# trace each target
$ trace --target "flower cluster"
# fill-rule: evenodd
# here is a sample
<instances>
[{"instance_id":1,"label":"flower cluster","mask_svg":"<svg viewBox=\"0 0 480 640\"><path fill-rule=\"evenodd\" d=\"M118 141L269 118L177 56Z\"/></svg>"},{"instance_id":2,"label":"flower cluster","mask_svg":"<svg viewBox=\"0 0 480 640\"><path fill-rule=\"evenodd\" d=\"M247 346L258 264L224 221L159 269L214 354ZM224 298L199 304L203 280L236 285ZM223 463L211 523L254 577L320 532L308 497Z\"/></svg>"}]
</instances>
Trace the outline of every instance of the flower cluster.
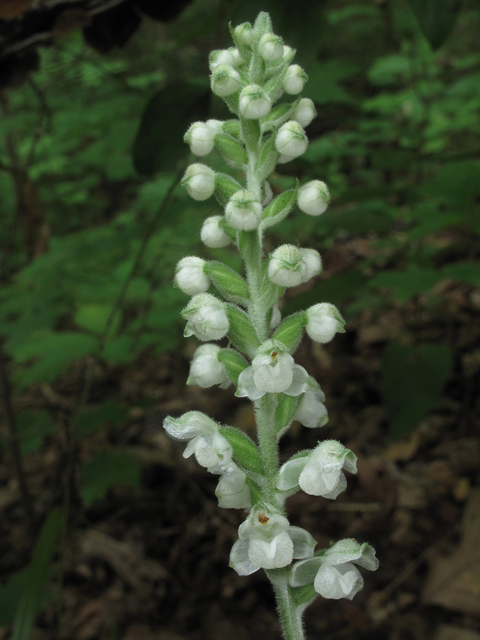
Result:
<instances>
[{"instance_id":1,"label":"flower cluster","mask_svg":"<svg viewBox=\"0 0 480 640\"><path fill-rule=\"evenodd\" d=\"M344 330L345 322L334 305L322 302L282 319L278 301L287 287L295 287L316 278L322 271L322 259L317 250L286 243L264 256L263 237L266 230L284 220L296 207L311 217L323 214L331 201L326 183L315 179L275 196L267 179L277 165L300 157L309 146L305 129L316 115L313 101L300 97L275 105L281 96L298 96L308 79L302 67L292 63L295 53L273 30L269 15L261 12L253 26L245 22L231 31L235 47L210 53L211 90L223 99L235 118L227 121L209 120L192 124L184 137L193 154L203 158L215 151L231 167L246 174L245 184L202 163L190 164L181 183L193 200L204 201L214 195L223 211L205 219L199 237L210 250L235 245L245 262L245 277L224 264L194 256L184 257L177 266L173 283L191 298L181 314L186 322L185 337L193 336L202 342L193 356L187 384L206 388L235 386L235 395L253 401L257 422L257 444L239 429L220 425L200 412L191 411L178 418L167 417L164 426L171 437L188 442L183 457L194 454L199 464L220 477L216 492L220 507L245 509L248 513L231 551L230 564L240 575L248 575L261 568L266 569L275 589L280 589L279 576L270 570L282 569L292 590L304 595L307 586L325 598L352 598L364 584L356 565L373 571L378 566L371 546L344 539L327 550L314 552L316 542L307 531L289 524L284 506L288 496L297 491L333 500L347 488L346 472L356 473L356 455L335 440L324 439L312 450L300 452L278 467L278 441L295 420L310 429L324 427L329 420L323 392L316 380L294 360L294 354L306 332L310 339L324 345ZM299 612L311 596L296 595ZM210 343L226 338L224 346ZM213 285L217 294L208 293Z\"/></svg>"}]
</instances>

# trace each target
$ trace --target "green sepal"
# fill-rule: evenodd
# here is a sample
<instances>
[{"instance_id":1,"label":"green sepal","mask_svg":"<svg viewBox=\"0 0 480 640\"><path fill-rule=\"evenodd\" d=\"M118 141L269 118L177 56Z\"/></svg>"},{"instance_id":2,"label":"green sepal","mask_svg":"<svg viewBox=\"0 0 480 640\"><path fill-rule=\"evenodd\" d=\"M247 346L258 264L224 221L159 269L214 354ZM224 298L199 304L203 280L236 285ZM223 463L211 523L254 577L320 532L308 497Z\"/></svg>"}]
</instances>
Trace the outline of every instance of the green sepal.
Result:
<instances>
[{"instance_id":1,"label":"green sepal","mask_svg":"<svg viewBox=\"0 0 480 640\"><path fill-rule=\"evenodd\" d=\"M317 598L319 594L315 590L313 584L300 587L290 587L290 592L292 596L294 603L297 608L300 607L303 609L310 604Z\"/></svg>"},{"instance_id":2,"label":"green sepal","mask_svg":"<svg viewBox=\"0 0 480 640\"><path fill-rule=\"evenodd\" d=\"M252 507L253 507L257 504L264 502L264 497L260 488L257 483L250 478L248 476L246 481L250 491L250 495Z\"/></svg>"},{"instance_id":3,"label":"green sepal","mask_svg":"<svg viewBox=\"0 0 480 640\"><path fill-rule=\"evenodd\" d=\"M213 283L221 295L230 302L244 306L247 306L249 302L249 295L248 286L245 280L235 271L223 263L216 261L208 261L204 267L204 273L208 274Z\"/></svg>"},{"instance_id":4,"label":"green sepal","mask_svg":"<svg viewBox=\"0 0 480 640\"><path fill-rule=\"evenodd\" d=\"M260 182L263 182L274 170L280 155L275 146L275 134L270 134L262 145L260 151L259 156L255 165L255 172L257 177Z\"/></svg>"},{"instance_id":5,"label":"green sepal","mask_svg":"<svg viewBox=\"0 0 480 640\"><path fill-rule=\"evenodd\" d=\"M252 54L252 48L249 46L239 41L236 37L234 33L234 29L232 26L231 22L228 23L229 30L233 41L234 41L235 45L244 61L249 64Z\"/></svg>"},{"instance_id":6,"label":"green sepal","mask_svg":"<svg viewBox=\"0 0 480 640\"><path fill-rule=\"evenodd\" d=\"M224 216L219 222L219 226L223 229L224 233L229 237L236 243L237 239L238 230L235 229L228 224L228 223Z\"/></svg>"},{"instance_id":7,"label":"green sepal","mask_svg":"<svg viewBox=\"0 0 480 640\"><path fill-rule=\"evenodd\" d=\"M242 431L230 426L219 426L219 433L229 442L232 447L234 460L244 471L262 475L264 474L264 470L260 451L253 441Z\"/></svg>"},{"instance_id":8,"label":"green sepal","mask_svg":"<svg viewBox=\"0 0 480 640\"><path fill-rule=\"evenodd\" d=\"M240 351L247 354L252 359L255 355L260 343L254 327L248 315L241 309L235 305L226 302L226 311L229 322L229 328L227 336L233 345Z\"/></svg>"},{"instance_id":9,"label":"green sepal","mask_svg":"<svg viewBox=\"0 0 480 640\"><path fill-rule=\"evenodd\" d=\"M235 139L229 135L217 134L214 141L215 148L219 153L224 161L233 168L241 170L245 168L245 166L248 162L247 154L243 146Z\"/></svg>"},{"instance_id":10,"label":"green sepal","mask_svg":"<svg viewBox=\"0 0 480 640\"><path fill-rule=\"evenodd\" d=\"M287 190L278 196L263 210L261 226L264 229L272 226L280 222L287 217L295 205L297 199L299 183L297 179L295 188Z\"/></svg>"},{"instance_id":11,"label":"green sepal","mask_svg":"<svg viewBox=\"0 0 480 640\"><path fill-rule=\"evenodd\" d=\"M253 26L253 29L258 39L267 33L273 33L273 28L271 20L269 13L262 11L258 15Z\"/></svg>"},{"instance_id":12,"label":"green sepal","mask_svg":"<svg viewBox=\"0 0 480 640\"><path fill-rule=\"evenodd\" d=\"M274 129L277 129L286 122L291 119L291 116L297 107L300 101L299 97L294 103L282 104L278 105L271 110L270 113L265 116L261 119L261 128L262 134Z\"/></svg>"},{"instance_id":13,"label":"green sepal","mask_svg":"<svg viewBox=\"0 0 480 640\"><path fill-rule=\"evenodd\" d=\"M249 231L242 231L244 230L238 232L238 248L245 260L251 262L259 260L261 254L261 250L257 230Z\"/></svg>"},{"instance_id":14,"label":"green sepal","mask_svg":"<svg viewBox=\"0 0 480 640\"><path fill-rule=\"evenodd\" d=\"M240 137L240 123L238 119L229 120L224 122L222 126L223 131L227 134L237 139L241 138Z\"/></svg>"},{"instance_id":15,"label":"green sepal","mask_svg":"<svg viewBox=\"0 0 480 640\"><path fill-rule=\"evenodd\" d=\"M286 57L282 59L282 62L276 75L274 76L265 83L264 88L265 91L272 101L272 102L276 101L277 97L279 93L282 89L283 82L288 68L296 53L296 51L292 49Z\"/></svg>"},{"instance_id":16,"label":"green sepal","mask_svg":"<svg viewBox=\"0 0 480 640\"><path fill-rule=\"evenodd\" d=\"M279 399L274 416L274 425L277 436L279 439L283 435L290 425L301 401L303 394L296 396L289 396L285 394L279 394Z\"/></svg>"},{"instance_id":17,"label":"green sepal","mask_svg":"<svg viewBox=\"0 0 480 640\"><path fill-rule=\"evenodd\" d=\"M226 96L222 96L221 98L225 103L229 109L233 114L238 116L240 90Z\"/></svg>"},{"instance_id":18,"label":"green sepal","mask_svg":"<svg viewBox=\"0 0 480 640\"><path fill-rule=\"evenodd\" d=\"M242 186L229 175L217 172L215 175L215 196L221 206L225 208L229 201L234 194L235 193L243 188Z\"/></svg>"},{"instance_id":19,"label":"green sepal","mask_svg":"<svg viewBox=\"0 0 480 640\"><path fill-rule=\"evenodd\" d=\"M217 359L223 364L230 380L236 385L238 384L238 379L241 372L246 369L249 365L246 359L239 353L231 349L221 349L218 353Z\"/></svg>"},{"instance_id":20,"label":"green sepal","mask_svg":"<svg viewBox=\"0 0 480 640\"><path fill-rule=\"evenodd\" d=\"M302 339L304 332L304 328L307 323L307 316L305 311L301 311L293 314L285 318L281 323L272 336L272 339L275 339L285 344L289 353L293 354L298 347Z\"/></svg>"},{"instance_id":21,"label":"green sepal","mask_svg":"<svg viewBox=\"0 0 480 640\"><path fill-rule=\"evenodd\" d=\"M241 137L247 148L252 147L250 148L256 149L259 140L261 135L260 125L258 120L254 119L248 119L240 118L240 125Z\"/></svg>"}]
</instances>

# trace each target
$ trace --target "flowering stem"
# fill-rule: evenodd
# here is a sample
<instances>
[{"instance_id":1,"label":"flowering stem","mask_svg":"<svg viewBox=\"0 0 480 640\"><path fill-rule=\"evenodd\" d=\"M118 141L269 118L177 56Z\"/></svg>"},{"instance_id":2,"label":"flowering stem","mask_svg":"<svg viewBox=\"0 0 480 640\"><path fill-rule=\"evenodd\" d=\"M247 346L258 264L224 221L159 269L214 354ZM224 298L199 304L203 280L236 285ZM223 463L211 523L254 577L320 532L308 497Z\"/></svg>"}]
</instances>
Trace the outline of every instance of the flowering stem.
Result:
<instances>
[{"instance_id":1,"label":"flowering stem","mask_svg":"<svg viewBox=\"0 0 480 640\"><path fill-rule=\"evenodd\" d=\"M279 470L278 449L276 434L274 429L273 418L275 407L275 402L271 394L267 394L259 400L255 402L255 408L258 440L265 473L265 496L268 501L275 503L275 499L277 492L275 484L275 478Z\"/></svg>"},{"instance_id":2,"label":"flowering stem","mask_svg":"<svg viewBox=\"0 0 480 640\"><path fill-rule=\"evenodd\" d=\"M303 632L303 628L300 611L294 602L291 589L288 583L288 573L283 569L276 569L274 570L266 570L266 573L272 584L276 596L278 612L285 640L305 640L305 636Z\"/></svg>"}]
</instances>

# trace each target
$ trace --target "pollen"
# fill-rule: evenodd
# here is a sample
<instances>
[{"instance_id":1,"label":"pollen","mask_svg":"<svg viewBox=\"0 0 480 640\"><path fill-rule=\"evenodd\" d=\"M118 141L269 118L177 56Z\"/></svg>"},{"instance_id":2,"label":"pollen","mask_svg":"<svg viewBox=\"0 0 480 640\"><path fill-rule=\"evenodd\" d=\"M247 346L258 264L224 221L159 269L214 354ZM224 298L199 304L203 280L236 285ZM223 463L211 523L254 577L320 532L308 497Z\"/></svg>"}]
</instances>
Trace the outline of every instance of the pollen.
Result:
<instances>
[{"instance_id":1,"label":"pollen","mask_svg":"<svg viewBox=\"0 0 480 640\"><path fill-rule=\"evenodd\" d=\"M278 356L278 352L277 351L273 351L271 354L271 358L274 359Z\"/></svg>"},{"instance_id":2,"label":"pollen","mask_svg":"<svg viewBox=\"0 0 480 640\"><path fill-rule=\"evenodd\" d=\"M258 514L258 521L262 524L264 525L268 523L269 521L269 519L263 511Z\"/></svg>"}]
</instances>

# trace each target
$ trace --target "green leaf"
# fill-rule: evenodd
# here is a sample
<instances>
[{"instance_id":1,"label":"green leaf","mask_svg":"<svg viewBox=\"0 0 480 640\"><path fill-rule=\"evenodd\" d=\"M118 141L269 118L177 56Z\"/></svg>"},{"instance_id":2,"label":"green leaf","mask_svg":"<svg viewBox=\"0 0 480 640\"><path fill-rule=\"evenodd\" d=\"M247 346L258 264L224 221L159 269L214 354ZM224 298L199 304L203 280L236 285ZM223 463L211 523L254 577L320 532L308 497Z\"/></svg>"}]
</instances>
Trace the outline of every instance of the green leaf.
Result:
<instances>
[{"instance_id":1,"label":"green leaf","mask_svg":"<svg viewBox=\"0 0 480 640\"><path fill-rule=\"evenodd\" d=\"M262 214L261 228L263 229L274 225L282 221L291 211L296 203L298 190L298 180L295 187L296 188L285 191L274 199L264 210Z\"/></svg>"},{"instance_id":2,"label":"green leaf","mask_svg":"<svg viewBox=\"0 0 480 640\"><path fill-rule=\"evenodd\" d=\"M338 60L332 60L319 63L315 63L309 71L309 81L305 88L305 94L318 104L341 103L355 106L359 104L353 97L352 98L338 82L348 78L357 71L357 66L349 62Z\"/></svg>"},{"instance_id":3,"label":"green leaf","mask_svg":"<svg viewBox=\"0 0 480 640\"><path fill-rule=\"evenodd\" d=\"M444 43L451 31L459 15L462 5L462 0L408 0L409 4L415 15L422 31L434 50L438 49Z\"/></svg>"},{"instance_id":4,"label":"green leaf","mask_svg":"<svg viewBox=\"0 0 480 640\"><path fill-rule=\"evenodd\" d=\"M220 434L226 438L232 447L234 460L243 470L252 472L258 474L263 475L264 471L260 452L254 442L243 432L233 427L226 426L219 427Z\"/></svg>"},{"instance_id":5,"label":"green leaf","mask_svg":"<svg viewBox=\"0 0 480 640\"><path fill-rule=\"evenodd\" d=\"M29 577L30 564L28 566L15 573L11 576L6 584L0 585L0 627L12 623L15 617L15 613L18 607L19 602L24 591ZM39 603L37 614L43 609L46 601Z\"/></svg>"},{"instance_id":6,"label":"green leaf","mask_svg":"<svg viewBox=\"0 0 480 640\"><path fill-rule=\"evenodd\" d=\"M274 419L275 432L280 436L281 436L284 429L289 426L293 419L293 417L303 397L303 394L296 396L289 396L285 394L280 394L278 404L275 410Z\"/></svg>"},{"instance_id":7,"label":"green leaf","mask_svg":"<svg viewBox=\"0 0 480 640\"><path fill-rule=\"evenodd\" d=\"M32 629L36 615L42 607L44 600L44 588L49 578L51 559L55 543L62 524L62 518L59 510L55 509L49 515L41 530L40 535L35 547L32 561L28 569L27 576L15 616L12 636L12 640L30 640Z\"/></svg>"},{"instance_id":8,"label":"green leaf","mask_svg":"<svg viewBox=\"0 0 480 640\"><path fill-rule=\"evenodd\" d=\"M444 277L450 278L467 282L475 286L480 287L480 266L471 262L460 262L448 265L442 268L441 272Z\"/></svg>"},{"instance_id":9,"label":"green leaf","mask_svg":"<svg viewBox=\"0 0 480 640\"><path fill-rule=\"evenodd\" d=\"M56 333L50 332L39 332L32 335L31 339L23 344L16 347L13 354L16 362L24 362L33 358L39 358L27 369L15 374L14 379L18 388L22 389L35 382L42 381L53 381L63 373L71 363L82 357L96 353L98 349L98 339L81 333L67 332Z\"/></svg>"},{"instance_id":10,"label":"green leaf","mask_svg":"<svg viewBox=\"0 0 480 640\"><path fill-rule=\"evenodd\" d=\"M306 308L321 301L330 303L339 306L346 299L360 295L364 292L366 280L360 270L356 270L335 277L330 280L324 281L313 287L309 291L299 294L295 297L290 299L282 309L282 313L289 314Z\"/></svg>"},{"instance_id":11,"label":"green leaf","mask_svg":"<svg viewBox=\"0 0 480 640\"><path fill-rule=\"evenodd\" d=\"M78 307L74 317L75 324L79 327L98 334L103 334L109 317L114 307L110 304L104 304L89 303L82 304ZM109 331L110 335L114 335L118 329L120 322L120 313L116 313Z\"/></svg>"},{"instance_id":12,"label":"green leaf","mask_svg":"<svg viewBox=\"0 0 480 640\"><path fill-rule=\"evenodd\" d=\"M55 425L50 414L46 411L32 412L34 411L25 411L17 416L17 427L22 455L27 455L39 450L43 443L45 436L55 433Z\"/></svg>"},{"instance_id":13,"label":"green leaf","mask_svg":"<svg viewBox=\"0 0 480 640\"><path fill-rule=\"evenodd\" d=\"M452 359L452 353L446 345L437 345L427 344L420 347L414 347L392 342L386 347L383 358L382 379L382 387L387 413L390 419L392 436L400 437L409 433L415 429L421 421L435 405L446 381L451 367Z\"/></svg>"},{"instance_id":14,"label":"green leaf","mask_svg":"<svg viewBox=\"0 0 480 640\"><path fill-rule=\"evenodd\" d=\"M226 303L226 311L230 326L227 334L229 339L235 347L235 348L253 358L260 343L255 329L250 319L246 313L238 307L230 303Z\"/></svg>"},{"instance_id":15,"label":"green leaf","mask_svg":"<svg viewBox=\"0 0 480 640\"><path fill-rule=\"evenodd\" d=\"M180 83L167 86L152 97L146 108L133 145L133 160L136 171L142 175L150 176L159 171L171 172L177 162L188 156L188 146L183 143L183 135L193 121L206 119L208 113L209 99L209 91L205 85L199 84Z\"/></svg>"},{"instance_id":16,"label":"green leaf","mask_svg":"<svg viewBox=\"0 0 480 640\"><path fill-rule=\"evenodd\" d=\"M75 414L74 421L76 428L76 433L79 438L90 434L106 424L111 424L116 426L123 422L127 417L128 413L126 409L120 406L112 399L108 399L98 407L94 408L87 408Z\"/></svg>"},{"instance_id":17,"label":"green leaf","mask_svg":"<svg viewBox=\"0 0 480 640\"><path fill-rule=\"evenodd\" d=\"M206 263L204 271L208 274L216 288L226 300L243 306L247 306L249 301L249 295L248 286L245 280L235 271L223 263L216 261L211 261Z\"/></svg>"},{"instance_id":18,"label":"green leaf","mask_svg":"<svg viewBox=\"0 0 480 640\"><path fill-rule=\"evenodd\" d=\"M427 269L423 269L411 263L404 271L384 271L370 280L368 284L369 288L378 288L393 289L393 294L398 301L404 304L416 294L430 292L434 285L442 278L438 271Z\"/></svg>"},{"instance_id":19,"label":"green leaf","mask_svg":"<svg viewBox=\"0 0 480 640\"><path fill-rule=\"evenodd\" d=\"M243 356L237 352L231 349L221 349L218 355L218 360L223 363L229 378L237 386L240 373L250 365Z\"/></svg>"},{"instance_id":20,"label":"green leaf","mask_svg":"<svg viewBox=\"0 0 480 640\"><path fill-rule=\"evenodd\" d=\"M141 473L141 465L135 458L128 453L120 451L102 452L98 457L91 461L84 464L81 470L82 484L81 494L84 505L87 507L95 501L104 497L110 488L114 485L119 485L131 487L135 489L140 489Z\"/></svg>"},{"instance_id":21,"label":"green leaf","mask_svg":"<svg viewBox=\"0 0 480 640\"><path fill-rule=\"evenodd\" d=\"M301 341L304 333L304 328L307 322L306 312L298 312L285 318L273 334L272 339L278 340L286 346L290 354L294 353Z\"/></svg>"}]
</instances>

